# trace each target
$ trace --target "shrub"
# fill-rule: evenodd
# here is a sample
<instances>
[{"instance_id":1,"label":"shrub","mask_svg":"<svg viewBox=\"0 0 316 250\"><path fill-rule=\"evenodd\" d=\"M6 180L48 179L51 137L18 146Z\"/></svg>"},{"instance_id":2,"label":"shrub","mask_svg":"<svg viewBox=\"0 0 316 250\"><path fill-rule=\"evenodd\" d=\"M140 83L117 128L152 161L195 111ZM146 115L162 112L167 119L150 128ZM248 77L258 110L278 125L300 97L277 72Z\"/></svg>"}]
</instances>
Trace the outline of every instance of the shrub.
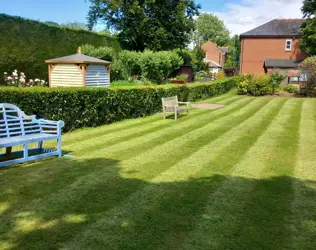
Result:
<instances>
[{"instance_id":1,"label":"shrub","mask_svg":"<svg viewBox=\"0 0 316 250\"><path fill-rule=\"evenodd\" d=\"M132 76L139 75L141 74L140 61L139 63L141 53L134 51L122 50L118 55L117 61L118 59L118 66L119 64L121 68L121 72L123 79L128 79L132 77Z\"/></svg>"},{"instance_id":2,"label":"shrub","mask_svg":"<svg viewBox=\"0 0 316 250\"><path fill-rule=\"evenodd\" d=\"M255 96L260 96L272 93L272 89L270 75L260 75L256 76L252 75L247 75L238 83L237 88L237 93L240 94L247 94Z\"/></svg>"},{"instance_id":3,"label":"shrub","mask_svg":"<svg viewBox=\"0 0 316 250\"><path fill-rule=\"evenodd\" d=\"M298 84L287 84L289 85L285 85L282 89L282 90L287 92L292 93L298 94L300 89Z\"/></svg>"},{"instance_id":4,"label":"shrub","mask_svg":"<svg viewBox=\"0 0 316 250\"><path fill-rule=\"evenodd\" d=\"M19 70L14 70L11 75L6 72L4 72L4 86L19 87L24 87L43 86L48 86L48 83L44 80L39 79L37 78L33 80L34 79L25 80L27 79L25 74L22 72L17 71Z\"/></svg>"},{"instance_id":5,"label":"shrub","mask_svg":"<svg viewBox=\"0 0 316 250\"><path fill-rule=\"evenodd\" d=\"M180 86L171 85L153 86L119 87L115 88L45 88L41 87L27 88L18 88L4 87L0 88L0 101L5 102L12 103L18 106L28 114L33 114L47 119L60 120L64 120L66 125L65 130L71 130L82 127L97 126L124 119L142 117L161 111L161 98L164 97L177 95L181 101L195 101L209 98L227 92L236 85L237 78L232 77L210 83L191 84Z\"/></svg>"},{"instance_id":6,"label":"shrub","mask_svg":"<svg viewBox=\"0 0 316 250\"><path fill-rule=\"evenodd\" d=\"M272 93L273 95L279 87L281 83L281 82L288 76L277 71L273 71L270 76L270 82Z\"/></svg>"},{"instance_id":7,"label":"shrub","mask_svg":"<svg viewBox=\"0 0 316 250\"><path fill-rule=\"evenodd\" d=\"M142 76L143 76L151 81L159 84L165 82L171 73L180 67L183 63L182 59L176 52L168 51L153 52L147 50L141 54L139 60L141 72Z\"/></svg>"},{"instance_id":8,"label":"shrub","mask_svg":"<svg viewBox=\"0 0 316 250\"><path fill-rule=\"evenodd\" d=\"M41 79L47 79L48 74L47 65L43 62L48 59L70 55L75 53L78 47L84 44L91 44L95 46L106 46L111 47L115 50L120 50L120 45L115 37L104 35L83 30L77 30L55 25L51 25L36 21L0 14L0 28L1 32L0 39L0 82L3 82L3 73L6 71L12 71L18 68L31 78L37 77Z\"/></svg>"},{"instance_id":9,"label":"shrub","mask_svg":"<svg viewBox=\"0 0 316 250\"><path fill-rule=\"evenodd\" d=\"M109 47L93 47L95 46L88 44L84 44L86 45L82 45L81 48L82 53L92 57L94 57L111 62L113 62L116 55L116 51L113 48Z\"/></svg>"},{"instance_id":10,"label":"shrub","mask_svg":"<svg viewBox=\"0 0 316 250\"><path fill-rule=\"evenodd\" d=\"M300 89L300 94L307 96L316 96L316 56L312 56L307 58L300 64L301 71L303 71L306 75L307 80L305 86L301 88Z\"/></svg>"}]
</instances>

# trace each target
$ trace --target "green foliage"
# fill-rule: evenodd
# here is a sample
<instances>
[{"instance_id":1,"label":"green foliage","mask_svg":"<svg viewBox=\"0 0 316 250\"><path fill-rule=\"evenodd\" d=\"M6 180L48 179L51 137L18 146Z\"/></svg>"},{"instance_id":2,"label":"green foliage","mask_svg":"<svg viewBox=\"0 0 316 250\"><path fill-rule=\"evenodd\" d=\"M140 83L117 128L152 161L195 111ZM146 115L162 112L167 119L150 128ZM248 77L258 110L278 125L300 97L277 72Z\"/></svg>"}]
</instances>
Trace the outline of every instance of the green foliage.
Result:
<instances>
[{"instance_id":1,"label":"green foliage","mask_svg":"<svg viewBox=\"0 0 316 250\"><path fill-rule=\"evenodd\" d=\"M208 64L205 61L204 63L205 56L206 58L206 54L205 52L200 46L196 46L193 50L194 59L193 62L193 70L194 72L198 72L202 71L209 72Z\"/></svg>"},{"instance_id":2,"label":"green foliage","mask_svg":"<svg viewBox=\"0 0 316 250\"><path fill-rule=\"evenodd\" d=\"M270 82L272 93L273 95L276 91L276 89L278 89L281 83L281 82L288 76L277 71L273 71L270 75Z\"/></svg>"},{"instance_id":3,"label":"green foliage","mask_svg":"<svg viewBox=\"0 0 316 250\"><path fill-rule=\"evenodd\" d=\"M123 79L128 79L132 77L132 76L139 75L141 74L140 61L140 59L141 53L133 51L124 50L120 52L117 59L118 61L118 63L121 68L121 72Z\"/></svg>"},{"instance_id":4,"label":"green foliage","mask_svg":"<svg viewBox=\"0 0 316 250\"><path fill-rule=\"evenodd\" d=\"M316 55L316 19L315 15L316 9L316 2L313 0L304 0L303 2L303 6L301 9L304 16L304 18L308 18L301 28L301 32L302 36L300 40L300 48L308 54L311 55Z\"/></svg>"},{"instance_id":5,"label":"green foliage","mask_svg":"<svg viewBox=\"0 0 316 250\"><path fill-rule=\"evenodd\" d=\"M164 0L160 1L146 0L138 1L94 0L90 0L91 4L88 16L88 20L90 29L96 24L98 20L102 20L108 27L117 31L120 41L125 45L127 49L141 51L148 49L155 51L170 50L177 48L184 48L189 42L189 35L194 29L194 21L193 17L199 14L198 10L200 6L195 4L194 0Z\"/></svg>"},{"instance_id":6,"label":"green foliage","mask_svg":"<svg viewBox=\"0 0 316 250\"><path fill-rule=\"evenodd\" d=\"M297 94L299 93L299 89L300 89L298 84L289 84L285 85L282 89L284 91L291 93Z\"/></svg>"},{"instance_id":7,"label":"green foliage","mask_svg":"<svg viewBox=\"0 0 316 250\"><path fill-rule=\"evenodd\" d=\"M179 68L183 63L182 59L176 52L168 51L153 52L151 51L146 51L141 54L139 59L140 67L142 76L158 84L165 82L172 72Z\"/></svg>"},{"instance_id":8,"label":"green foliage","mask_svg":"<svg viewBox=\"0 0 316 250\"><path fill-rule=\"evenodd\" d=\"M92 126L96 126L124 119L140 117L146 116L161 111L161 98L164 97L178 95L179 99L185 101L195 101L207 98L227 92L235 86L238 79L233 77L211 83L193 84L183 86L165 85L162 86L102 88L45 88L41 87L27 88L18 88L4 87L0 88L0 101L15 104L29 114L35 114L39 117L43 117L54 120L64 120L66 125L65 130L71 130L82 127Z\"/></svg>"},{"instance_id":9,"label":"green foliage","mask_svg":"<svg viewBox=\"0 0 316 250\"><path fill-rule=\"evenodd\" d=\"M94 57L111 62L113 62L114 59L116 55L116 52L113 48L109 47L101 46L103 47L93 47L95 46L88 44L84 44L86 45L81 46L81 50L83 54L93 57Z\"/></svg>"},{"instance_id":10,"label":"green foliage","mask_svg":"<svg viewBox=\"0 0 316 250\"><path fill-rule=\"evenodd\" d=\"M301 71L306 74L307 80L305 86L304 86L300 88L300 92L302 95L309 96L316 96L316 56L312 56L307 58L300 64Z\"/></svg>"},{"instance_id":11,"label":"green foliage","mask_svg":"<svg viewBox=\"0 0 316 250\"><path fill-rule=\"evenodd\" d=\"M199 46L209 40L215 43L219 46L223 46L227 45L230 39L228 30L225 26L224 22L214 15L209 13L203 13L197 18L196 25L196 30L193 36L194 36L193 39L196 45Z\"/></svg>"},{"instance_id":12,"label":"green foliage","mask_svg":"<svg viewBox=\"0 0 316 250\"><path fill-rule=\"evenodd\" d=\"M120 46L116 38L95 33L83 30L77 30L51 24L47 24L18 17L14 17L3 14L0 14L0 28L1 32L0 39L0 81L3 81L3 72L11 72L15 69L23 71L29 78L36 78L47 79L48 70L44 61L48 59L65 56L76 53L77 48L83 44L91 44L95 46L106 46L111 47L115 50L119 50Z\"/></svg>"},{"instance_id":13,"label":"green foliage","mask_svg":"<svg viewBox=\"0 0 316 250\"><path fill-rule=\"evenodd\" d=\"M188 77L188 75L184 74L180 74L182 75L178 75L176 78L176 79L184 81L187 81Z\"/></svg>"},{"instance_id":14,"label":"green foliage","mask_svg":"<svg viewBox=\"0 0 316 250\"><path fill-rule=\"evenodd\" d=\"M247 75L238 83L237 88L237 93L240 95L248 94L254 96L260 96L270 94L272 91L271 80L271 76L266 74L264 75L256 75L258 76L251 75Z\"/></svg>"},{"instance_id":15,"label":"green foliage","mask_svg":"<svg viewBox=\"0 0 316 250\"><path fill-rule=\"evenodd\" d=\"M238 35L236 35L230 39L228 46L229 50L228 51L227 59L225 63L225 68L239 68L240 59L239 59L241 51L241 47L240 40Z\"/></svg>"},{"instance_id":16,"label":"green foliage","mask_svg":"<svg viewBox=\"0 0 316 250\"><path fill-rule=\"evenodd\" d=\"M192 66L193 62L194 64L195 57L194 53L192 51L184 49L175 49L177 50L173 50L182 58L183 62L183 65L187 65Z\"/></svg>"}]
</instances>

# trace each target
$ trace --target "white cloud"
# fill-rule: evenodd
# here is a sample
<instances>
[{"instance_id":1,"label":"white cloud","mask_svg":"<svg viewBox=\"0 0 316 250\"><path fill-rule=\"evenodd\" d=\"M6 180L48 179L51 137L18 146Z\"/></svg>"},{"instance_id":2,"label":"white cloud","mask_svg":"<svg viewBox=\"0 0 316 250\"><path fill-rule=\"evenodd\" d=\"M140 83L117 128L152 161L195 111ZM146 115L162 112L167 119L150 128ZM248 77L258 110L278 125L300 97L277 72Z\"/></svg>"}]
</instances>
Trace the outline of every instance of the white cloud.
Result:
<instances>
[{"instance_id":1,"label":"white cloud","mask_svg":"<svg viewBox=\"0 0 316 250\"><path fill-rule=\"evenodd\" d=\"M273 19L278 18L301 18L302 16L301 10L302 4L302 0L241 0L241 3L229 3L225 4L224 9L226 10L219 12L213 12L221 19L222 19L230 31L232 35L242 33L252 29Z\"/></svg>"}]
</instances>

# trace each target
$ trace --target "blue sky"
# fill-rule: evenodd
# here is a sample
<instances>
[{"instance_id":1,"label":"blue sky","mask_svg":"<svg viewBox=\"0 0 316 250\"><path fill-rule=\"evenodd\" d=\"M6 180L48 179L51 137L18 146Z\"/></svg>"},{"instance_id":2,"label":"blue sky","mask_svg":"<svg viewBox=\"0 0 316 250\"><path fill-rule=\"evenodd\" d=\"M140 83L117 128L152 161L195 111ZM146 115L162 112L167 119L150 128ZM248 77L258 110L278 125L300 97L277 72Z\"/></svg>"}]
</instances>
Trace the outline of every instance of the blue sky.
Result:
<instances>
[{"instance_id":1,"label":"blue sky","mask_svg":"<svg viewBox=\"0 0 316 250\"><path fill-rule=\"evenodd\" d=\"M294 18L301 17L300 8L302 4L302 0L218 0L196 0L196 2L202 5L202 12L212 12L222 19L232 34L237 34L244 32L268 21L274 18ZM81 0L1 0L0 9L0 13L5 13L11 15L15 15L42 21L53 21L58 23L62 23L76 21L85 23L88 9L89 7L89 1Z\"/></svg>"}]
</instances>

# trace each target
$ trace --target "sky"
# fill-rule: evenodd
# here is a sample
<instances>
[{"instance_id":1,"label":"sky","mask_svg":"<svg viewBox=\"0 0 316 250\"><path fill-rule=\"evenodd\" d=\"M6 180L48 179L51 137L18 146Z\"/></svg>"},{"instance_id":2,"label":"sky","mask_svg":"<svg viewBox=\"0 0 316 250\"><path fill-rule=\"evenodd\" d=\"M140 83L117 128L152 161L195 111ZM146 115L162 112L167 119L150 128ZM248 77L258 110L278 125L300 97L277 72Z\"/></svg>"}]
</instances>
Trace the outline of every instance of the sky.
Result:
<instances>
[{"instance_id":1,"label":"sky","mask_svg":"<svg viewBox=\"0 0 316 250\"><path fill-rule=\"evenodd\" d=\"M201 12L213 13L223 20L226 26L230 30L231 35L243 33L271 20L275 18L298 18L302 17L300 9L302 6L302 0L196 0L202 7ZM19 16L36 20L45 21L53 21L59 23L73 22L74 21L85 23L90 1L86 0L4 0L0 0L0 13Z\"/></svg>"}]
</instances>

